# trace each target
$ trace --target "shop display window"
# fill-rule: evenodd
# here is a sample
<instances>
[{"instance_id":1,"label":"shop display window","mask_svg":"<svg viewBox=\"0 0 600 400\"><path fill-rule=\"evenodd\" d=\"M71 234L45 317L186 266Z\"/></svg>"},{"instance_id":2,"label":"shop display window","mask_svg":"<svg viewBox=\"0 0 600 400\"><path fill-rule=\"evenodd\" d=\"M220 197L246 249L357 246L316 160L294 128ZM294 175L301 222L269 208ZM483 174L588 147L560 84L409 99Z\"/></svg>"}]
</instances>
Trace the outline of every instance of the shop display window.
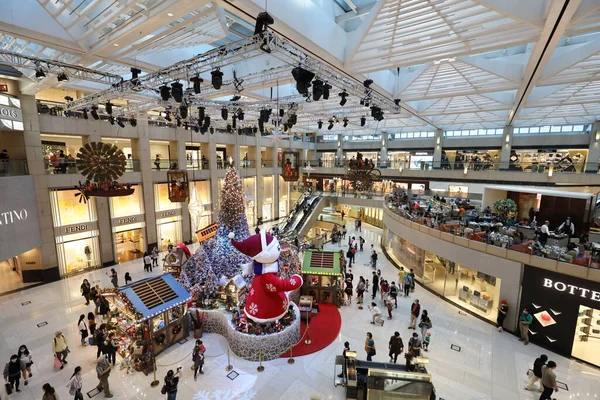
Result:
<instances>
[{"instance_id":1,"label":"shop display window","mask_svg":"<svg viewBox=\"0 0 600 400\"><path fill-rule=\"evenodd\" d=\"M182 242L182 233L181 220L175 220L180 217L173 217L169 218L165 218L157 220L157 227L160 250L163 251L167 250L169 244L175 245Z\"/></svg>"},{"instance_id":2,"label":"shop display window","mask_svg":"<svg viewBox=\"0 0 600 400\"><path fill-rule=\"evenodd\" d=\"M188 208L190 216L192 232L196 232L201 229L204 228L212 223L212 212L210 192L210 183L209 179L204 181L196 181L191 183L190 202L189 200Z\"/></svg>"},{"instance_id":3,"label":"shop display window","mask_svg":"<svg viewBox=\"0 0 600 400\"><path fill-rule=\"evenodd\" d=\"M244 201L245 211L248 223L253 224L256 220L256 212L255 208L256 196L256 177L247 177L242 179Z\"/></svg>"},{"instance_id":4,"label":"shop display window","mask_svg":"<svg viewBox=\"0 0 600 400\"><path fill-rule=\"evenodd\" d=\"M168 311L169 319L169 324L173 323L180 319L181 319L184 314L183 305L179 305L181 306L176 306Z\"/></svg>"},{"instance_id":5,"label":"shop display window","mask_svg":"<svg viewBox=\"0 0 600 400\"><path fill-rule=\"evenodd\" d=\"M115 243L118 263L121 263L137 259L142 257L143 253L146 249L145 236L144 223L137 223L116 228L117 232L115 234Z\"/></svg>"},{"instance_id":6,"label":"shop display window","mask_svg":"<svg viewBox=\"0 0 600 400\"><path fill-rule=\"evenodd\" d=\"M112 218L134 215L142 214L144 212L142 191L140 185L135 185L131 187L134 189L134 194L127 196L110 197Z\"/></svg>"},{"instance_id":7,"label":"shop display window","mask_svg":"<svg viewBox=\"0 0 600 400\"><path fill-rule=\"evenodd\" d=\"M322 283L321 286L324 287L331 287L334 285L335 277L333 276L322 276L321 279L322 279Z\"/></svg>"},{"instance_id":8,"label":"shop display window","mask_svg":"<svg viewBox=\"0 0 600 400\"><path fill-rule=\"evenodd\" d=\"M90 198L87 203L79 202L78 198L74 195L79 191L73 190L52 190L50 193L52 213L55 227L87 222L93 221L97 219L95 211L95 202L93 198Z\"/></svg>"},{"instance_id":9,"label":"shop display window","mask_svg":"<svg viewBox=\"0 0 600 400\"><path fill-rule=\"evenodd\" d=\"M59 261L60 276L66 276L91 269L97 268L101 265L100 258L99 244L98 237L98 231L90 231L72 235L68 235L56 238L61 241L57 245L57 254Z\"/></svg>"},{"instance_id":10,"label":"shop display window","mask_svg":"<svg viewBox=\"0 0 600 400\"><path fill-rule=\"evenodd\" d=\"M151 323L152 331L153 333L165 327L165 324L164 313L160 313L160 314L151 319Z\"/></svg>"},{"instance_id":11,"label":"shop display window","mask_svg":"<svg viewBox=\"0 0 600 400\"><path fill-rule=\"evenodd\" d=\"M155 203L156 211L161 211L170 210L174 209L181 208L181 203L171 202L168 195L168 184L154 184L155 199Z\"/></svg>"},{"instance_id":12,"label":"shop display window","mask_svg":"<svg viewBox=\"0 0 600 400\"><path fill-rule=\"evenodd\" d=\"M597 365L600 358L600 310L581 305L579 309L571 354L572 356L587 362Z\"/></svg>"}]
</instances>

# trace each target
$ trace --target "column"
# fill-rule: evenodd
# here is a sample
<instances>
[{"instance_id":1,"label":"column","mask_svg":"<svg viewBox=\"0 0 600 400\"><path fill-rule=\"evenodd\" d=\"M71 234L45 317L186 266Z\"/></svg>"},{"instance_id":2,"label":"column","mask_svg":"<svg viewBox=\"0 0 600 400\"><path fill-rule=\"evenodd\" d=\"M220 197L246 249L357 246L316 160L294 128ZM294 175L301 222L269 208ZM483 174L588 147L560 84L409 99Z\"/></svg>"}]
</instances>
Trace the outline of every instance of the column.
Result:
<instances>
[{"instance_id":1,"label":"column","mask_svg":"<svg viewBox=\"0 0 600 400\"><path fill-rule=\"evenodd\" d=\"M210 188L211 198L212 216L211 220L216 223L218 219L219 205L219 197L218 176L217 172L221 170L217 170L216 147L216 138L214 134L209 135L208 152L207 157L209 162L210 176Z\"/></svg>"},{"instance_id":2,"label":"column","mask_svg":"<svg viewBox=\"0 0 600 400\"><path fill-rule=\"evenodd\" d=\"M440 169L441 167L441 162L443 134L443 130L438 128L435 132L434 138L435 142L433 158L433 168L436 169Z\"/></svg>"},{"instance_id":3,"label":"column","mask_svg":"<svg viewBox=\"0 0 600 400\"><path fill-rule=\"evenodd\" d=\"M175 133L176 141L170 143L171 152L174 153L169 156L178 162L178 169L186 171L187 169L186 154L186 144L185 139L189 136L187 131L182 127L177 127ZM191 229L191 224L188 206L188 201L181 203L182 213L182 238L184 243L191 243L193 239Z\"/></svg>"},{"instance_id":4,"label":"column","mask_svg":"<svg viewBox=\"0 0 600 400\"><path fill-rule=\"evenodd\" d=\"M511 124L504 127L503 139L500 159L500 170L508 170L509 166L511 153L512 143L514 128Z\"/></svg>"},{"instance_id":5,"label":"column","mask_svg":"<svg viewBox=\"0 0 600 400\"><path fill-rule=\"evenodd\" d=\"M379 168L387 168L388 164L388 133L382 131L381 148L379 160Z\"/></svg>"},{"instance_id":6,"label":"column","mask_svg":"<svg viewBox=\"0 0 600 400\"><path fill-rule=\"evenodd\" d=\"M57 255L49 193L41 146L41 141L37 105L33 96L19 95L23 117L24 128L23 136L29 173L33 178L38 218L42 241L41 250L41 269L27 271L23 267L23 282L38 281L50 282L60 279Z\"/></svg>"},{"instance_id":7,"label":"column","mask_svg":"<svg viewBox=\"0 0 600 400\"><path fill-rule=\"evenodd\" d=\"M344 160L343 143L343 135L338 133L337 137L337 141L336 160L336 167L340 166L343 167L345 166Z\"/></svg>"},{"instance_id":8,"label":"column","mask_svg":"<svg viewBox=\"0 0 600 400\"><path fill-rule=\"evenodd\" d=\"M132 150L139 160L143 194L145 218L146 224L146 240L148 249L153 249L157 244L157 232L155 212L154 191L154 186L152 176L150 147L149 130L147 117L144 113L138 116L138 139L132 143Z\"/></svg>"},{"instance_id":9,"label":"column","mask_svg":"<svg viewBox=\"0 0 600 400\"><path fill-rule=\"evenodd\" d=\"M590 140L588 151L588 158L586 163L585 172L588 173L597 173L600 169L599 165L600 161L600 121L596 121L592 124L592 128L589 136Z\"/></svg>"}]
</instances>

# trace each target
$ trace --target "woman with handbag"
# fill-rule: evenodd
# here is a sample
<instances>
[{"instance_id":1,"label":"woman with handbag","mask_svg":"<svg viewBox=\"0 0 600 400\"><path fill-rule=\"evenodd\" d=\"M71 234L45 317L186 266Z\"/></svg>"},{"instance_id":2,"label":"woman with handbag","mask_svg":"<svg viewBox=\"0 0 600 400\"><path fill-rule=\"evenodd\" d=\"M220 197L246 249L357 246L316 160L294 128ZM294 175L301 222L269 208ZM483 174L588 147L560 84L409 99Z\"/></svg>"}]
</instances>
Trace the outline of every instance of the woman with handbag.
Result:
<instances>
[{"instance_id":1,"label":"woman with handbag","mask_svg":"<svg viewBox=\"0 0 600 400\"><path fill-rule=\"evenodd\" d=\"M202 368L204 363L205 353L206 349L201 340L197 340L192 354L192 359L194 363L194 380L197 380L197 373L204 374Z\"/></svg>"},{"instance_id":2,"label":"woman with handbag","mask_svg":"<svg viewBox=\"0 0 600 400\"><path fill-rule=\"evenodd\" d=\"M25 345L21 345L19 349L18 354L21 364L22 375L24 380L24 385L28 385L28 377L32 377L31 368L33 363L31 354Z\"/></svg>"},{"instance_id":3,"label":"woman with handbag","mask_svg":"<svg viewBox=\"0 0 600 400\"><path fill-rule=\"evenodd\" d=\"M13 386L16 392L20 392L19 386L20 382L21 372L21 364L17 354L13 354L8 362L5 366L3 373L7 394L11 395Z\"/></svg>"},{"instance_id":4,"label":"woman with handbag","mask_svg":"<svg viewBox=\"0 0 600 400\"><path fill-rule=\"evenodd\" d=\"M87 338L89 334L88 332L88 328L85 322L85 318L86 318L85 314L81 314L79 318L78 324L78 328L80 332L81 336L81 345L86 347L87 343L86 338Z\"/></svg>"},{"instance_id":5,"label":"woman with handbag","mask_svg":"<svg viewBox=\"0 0 600 400\"><path fill-rule=\"evenodd\" d=\"M428 315L428 311L424 309L421 316L421 320L418 326L421 328L421 337L425 339L428 330L432 327L432 323Z\"/></svg>"},{"instance_id":6,"label":"woman with handbag","mask_svg":"<svg viewBox=\"0 0 600 400\"><path fill-rule=\"evenodd\" d=\"M82 388L82 376L81 372L82 370L80 366L77 366L74 370L74 372L69 381L67 385L69 389L69 394L74 396L74 400L85 400L81 392Z\"/></svg>"},{"instance_id":7,"label":"woman with handbag","mask_svg":"<svg viewBox=\"0 0 600 400\"><path fill-rule=\"evenodd\" d=\"M170 369L164 379L164 384L161 390L161 394L167 394L167 400L176 400L177 391L177 387L182 374L181 371L181 367L178 367L176 372Z\"/></svg>"},{"instance_id":8,"label":"woman with handbag","mask_svg":"<svg viewBox=\"0 0 600 400\"><path fill-rule=\"evenodd\" d=\"M108 337L105 343L105 347L104 347L108 362L115 366L116 362L116 353L118 349L118 345L114 337L114 332L111 332L108 336Z\"/></svg>"},{"instance_id":9,"label":"woman with handbag","mask_svg":"<svg viewBox=\"0 0 600 400\"><path fill-rule=\"evenodd\" d=\"M376 355L376 352L375 343L371 332L367 332L366 336L365 345L365 350L367 353L367 361L372 361L372 357Z\"/></svg>"},{"instance_id":10,"label":"woman with handbag","mask_svg":"<svg viewBox=\"0 0 600 400\"><path fill-rule=\"evenodd\" d=\"M43 395L42 400L60 400L58 395L55 390L49 383L45 383L42 387Z\"/></svg>"}]
</instances>

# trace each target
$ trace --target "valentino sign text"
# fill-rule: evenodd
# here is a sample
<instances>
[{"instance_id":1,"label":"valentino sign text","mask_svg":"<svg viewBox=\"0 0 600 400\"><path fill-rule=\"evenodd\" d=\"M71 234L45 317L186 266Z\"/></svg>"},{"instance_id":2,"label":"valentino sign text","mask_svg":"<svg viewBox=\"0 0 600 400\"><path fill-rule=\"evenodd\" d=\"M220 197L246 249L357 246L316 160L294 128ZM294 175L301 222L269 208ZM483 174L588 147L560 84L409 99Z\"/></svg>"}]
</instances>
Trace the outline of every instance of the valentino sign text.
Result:
<instances>
[{"instance_id":1,"label":"valentino sign text","mask_svg":"<svg viewBox=\"0 0 600 400\"><path fill-rule=\"evenodd\" d=\"M0 213L0 225L6 225L15 223L19 221L26 220L28 216L27 209L22 209L20 210L13 210Z\"/></svg>"}]
</instances>

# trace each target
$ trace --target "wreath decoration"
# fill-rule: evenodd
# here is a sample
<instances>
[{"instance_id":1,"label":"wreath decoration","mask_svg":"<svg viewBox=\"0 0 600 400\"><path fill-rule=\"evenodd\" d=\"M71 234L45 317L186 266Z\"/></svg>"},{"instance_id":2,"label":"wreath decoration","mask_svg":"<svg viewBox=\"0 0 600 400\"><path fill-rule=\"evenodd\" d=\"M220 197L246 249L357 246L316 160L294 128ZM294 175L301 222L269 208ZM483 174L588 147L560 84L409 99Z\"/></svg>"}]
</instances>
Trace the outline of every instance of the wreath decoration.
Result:
<instances>
[{"instance_id":1,"label":"wreath decoration","mask_svg":"<svg viewBox=\"0 0 600 400\"><path fill-rule=\"evenodd\" d=\"M163 333L159 334L161 335L154 336L154 340L157 345L161 345L165 342L166 338L166 335Z\"/></svg>"},{"instance_id":2,"label":"wreath decoration","mask_svg":"<svg viewBox=\"0 0 600 400\"><path fill-rule=\"evenodd\" d=\"M176 335L181 332L182 328L181 324L178 324L173 327L171 332L172 332L173 335Z\"/></svg>"}]
</instances>

